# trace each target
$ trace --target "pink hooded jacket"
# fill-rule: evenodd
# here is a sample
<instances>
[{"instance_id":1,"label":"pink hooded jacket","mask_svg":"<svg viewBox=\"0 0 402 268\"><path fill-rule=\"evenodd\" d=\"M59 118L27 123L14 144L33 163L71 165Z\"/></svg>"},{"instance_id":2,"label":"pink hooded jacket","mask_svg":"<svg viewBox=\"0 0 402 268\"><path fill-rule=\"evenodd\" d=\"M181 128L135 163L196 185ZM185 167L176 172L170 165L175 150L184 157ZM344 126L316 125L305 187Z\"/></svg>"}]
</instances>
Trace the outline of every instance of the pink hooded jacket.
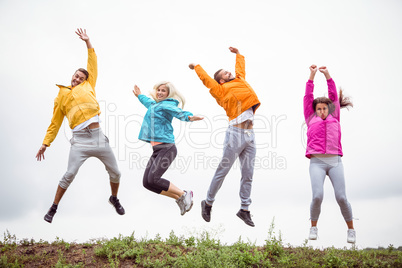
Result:
<instances>
[{"instance_id":1,"label":"pink hooded jacket","mask_svg":"<svg viewBox=\"0 0 402 268\"><path fill-rule=\"evenodd\" d=\"M335 110L324 120L317 116L313 108L314 94L313 96L314 84L310 79L306 84L306 89L304 99L304 114L306 123L308 128L307 133L307 140L306 157L310 158L312 154L330 154L343 156L341 142L340 112L340 106L335 84L332 78L327 80L328 90L328 96L335 106Z\"/></svg>"}]
</instances>

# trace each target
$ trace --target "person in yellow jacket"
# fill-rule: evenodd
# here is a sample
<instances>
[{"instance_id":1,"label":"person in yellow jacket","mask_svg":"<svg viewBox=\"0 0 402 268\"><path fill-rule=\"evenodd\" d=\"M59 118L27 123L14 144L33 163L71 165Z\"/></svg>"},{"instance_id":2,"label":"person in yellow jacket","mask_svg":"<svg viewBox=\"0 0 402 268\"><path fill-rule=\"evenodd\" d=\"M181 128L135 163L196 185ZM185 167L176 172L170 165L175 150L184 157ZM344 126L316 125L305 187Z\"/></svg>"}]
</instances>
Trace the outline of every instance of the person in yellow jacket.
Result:
<instances>
[{"instance_id":1,"label":"person in yellow jacket","mask_svg":"<svg viewBox=\"0 0 402 268\"><path fill-rule=\"evenodd\" d=\"M223 156L212 180L207 194L207 198L201 202L202 212L202 216L205 221L209 222L211 217L211 209L217 193L230 169L237 158L239 158L241 166L241 181L240 192L241 206L236 215L248 225L255 227L254 223L251 218L249 209L252 183L256 151L255 138L253 127L254 114L260 105L257 95L251 87L245 80L245 61L244 56L240 54L237 48L230 47L229 51L236 54L235 77L228 71L221 69L216 72L213 79L205 72L201 66L191 63L188 68L195 70L200 79L206 87L210 89L210 93L216 100L219 105L224 108L229 119L229 125L225 136Z\"/></svg>"},{"instance_id":2,"label":"person in yellow jacket","mask_svg":"<svg viewBox=\"0 0 402 268\"><path fill-rule=\"evenodd\" d=\"M81 165L90 157L94 156L101 160L105 166L110 178L111 192L109 203L113 205L119 215L124 215L125 211L117 197L121 174L117 166L117 162L109 144L108 138L105 136L100 128L99 121L100 108L96 98L95 88L97 77L97 57L85 29L77 29L76 33L86 44L88 51L88 55L87 70L80 68L73 75L71 81L71 86L56 85L59 87L59 92L54 102L53 116L50 125L47 130L44 140L36 156L38 161L45 159L44 154L46 150L56 137L65 116L67 117L73 135L70 141L71 145L67 171L59 182L53 204L43 219L51 224L59 203L65 192L75 177Z\"/></svg>"}]
</instances>

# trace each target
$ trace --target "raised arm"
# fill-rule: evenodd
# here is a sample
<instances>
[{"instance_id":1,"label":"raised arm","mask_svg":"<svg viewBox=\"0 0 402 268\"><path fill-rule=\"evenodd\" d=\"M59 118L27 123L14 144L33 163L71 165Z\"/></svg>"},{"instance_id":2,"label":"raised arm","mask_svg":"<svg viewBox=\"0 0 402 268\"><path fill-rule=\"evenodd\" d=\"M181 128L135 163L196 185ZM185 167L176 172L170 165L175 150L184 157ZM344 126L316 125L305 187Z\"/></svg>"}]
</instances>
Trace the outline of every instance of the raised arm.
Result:
<instances>
[{"instance_id":1,"label":"raised arm","mask_svg":"<svg viewBox=\"0 0 402 268\"><path fill-rule=\"evenodd\" d=\"M338 101L338 97L335 84L328 71L327 67L323 66L319 68L319 70L322 74L323 73L327 81L328 89L328 97L334 102Z\"/></svg>"},{"instance_id":2,"label":"raised arm","mask_svg":"<svg viewBox=\"0 0 402 268\"><path fill-rule=\"evenodd\" d=\"M310 68L309 66L310 72L309 80L314 81L315 75L317 71L317 66L313 64L312 66L311 64Z\"/></svg>"},{"instance_id":3,"label":"raised arm","mask_svg":"<svg viewBox=\"0 0 402 268\"><path fill-rule=\"evenodd\" d=\"M207 88L211 89L212 92L210 93L218 91L219 92L220 87L219 83L209 76L205 71L199 64L191 63L190 62L189 67L190 69L195 70L198 76L203 83Z\"/></svg>"},{"instance_id":4,"label":"raised arm","mask_svg":"<svg viewBox=\"0 0 402 268\"><path fill-rule=\"evenodd\" d=\"M335 107L334 111L332 112L332 116L336 118L339 122L340 120L340 104L336 87L334 80L331 78L330 77L327 81L328 91L328 95Z\"/></svg>"},{"instance_id":5,"label":"raised arm","mask_svg":"<svg viewBox=\"0 0 402 268\"><path fill-rule=\"evenodd\" d=\"M235 70L236 78L245 78L246 73L245 70L245 59L243 55L241 55L238 49L233 47L229 47L230 52L236 54L236 61Z\"/></svg>"},{"instance_id":6,"label":"raised arm","mask_svg":"<svg viewBox=\"0 0 402 268\"><path fill-rule=\"evenodd\" d=\"M331 77L327 68L327 67L324 66L319 68L319 71L324 74L325 77L327 81L328 91L328 96L329 98L333 103L335 107L335 109L332 113L332 116L339 120L340 120L340 105L338 97L338 95L335 83L333 79Z\"/></svg>"},{"instance_id":7,"label":"raised arm","mask_svg":"<svg viewBox=\"0 0 402 268\"><path fill-rule=\"evenodd\" d=\"M91 84L93 91L93 93L96 97L95 89L98 72L97 65L97 56L91 43L90 40L89 36L87 34L85 28L84 30L80 28L75 31L75 32L79 37L79 38L85 42L88 50L87 70L89 74L89 77L87 77L87 81Z\"/></svg>"},{"instance_id":8,"label":"raised arm","mask_svg":"<svg viewBox=\"0 0 402 268\"><path fill-rule=\"evenodd\" d=\"M313 106L314 97L313 93L314 89L314 85L313 81L316 73L317 71L317 67L316 65L312 65L308 68L310 69L310 74L309 79L306 84L304 100L303 99L304 115L306 122L307 122L310 116L314 113Z\"/></svg>"},{"instance_id":9,"label":"raised arm","mask_svg":"<svg viewBox=\"0 0 402 268\"><path fill-rule=\"evenodd\" d=\"M148 109L155 101L148 97L142 94L140 88L136 85L135 84L133 92L134 94L143 105Z\"/></svg>"}]
</instances>

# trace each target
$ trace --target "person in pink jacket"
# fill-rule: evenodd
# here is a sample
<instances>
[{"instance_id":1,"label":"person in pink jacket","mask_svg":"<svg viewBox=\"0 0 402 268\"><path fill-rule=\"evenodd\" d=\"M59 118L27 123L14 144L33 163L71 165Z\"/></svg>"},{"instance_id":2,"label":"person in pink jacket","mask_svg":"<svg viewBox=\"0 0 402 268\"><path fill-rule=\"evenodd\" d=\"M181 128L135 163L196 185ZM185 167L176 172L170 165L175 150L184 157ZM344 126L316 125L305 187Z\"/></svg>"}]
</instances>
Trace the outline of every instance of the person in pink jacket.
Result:
<instances>
[{"instance_id":1,"label":"person in pink jacket","mask_svg":"<svg viewBox=\"0 0 402 268\"><path fill-rule=\"evenodd\" d=\"M317 223L321 209L321 205L323 198L323 184L327 174L333 184L336 199L348 227L347 236L347 242L351 243L355 243L356 237L356 233L353 226L353 218L351 206L346 197L345 183L343 166L341 158L343 156L341 142L340 113L340 109L346 107L354 107L348 98L344 97L341 89L338 97L335 84L326 67L320 67L318 70L323 73L327 81L328 89L328 97L320 97L315 99L313 94L314 86L313 81L318 68L315 64L310 67L310 76L306 86L304 101L304 115L307 126L307 140L306 157L310 159L310 165L309 169L312 189L312 201L310 207L310 213L311 225L309 237L310 240L317 240Z\"/></svg>"}]
</instances>

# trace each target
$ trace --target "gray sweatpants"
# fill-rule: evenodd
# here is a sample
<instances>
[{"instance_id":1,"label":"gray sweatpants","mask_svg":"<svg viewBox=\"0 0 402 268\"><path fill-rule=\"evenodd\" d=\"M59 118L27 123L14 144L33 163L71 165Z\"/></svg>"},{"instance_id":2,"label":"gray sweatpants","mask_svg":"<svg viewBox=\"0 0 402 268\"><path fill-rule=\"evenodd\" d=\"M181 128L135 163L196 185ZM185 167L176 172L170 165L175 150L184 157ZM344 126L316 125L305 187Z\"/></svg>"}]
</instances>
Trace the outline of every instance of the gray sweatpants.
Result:
<instances>
[{"instance_id":1,"label":"gray sweatpants","mask_svg":"<svg viewBox=\"0 0 402 268\"><path fill-rule=\"evenodd\" d=\"M317 221L319 217L321 209L321 204L323 200L323 189L324 181L327 174L330 179L334 189L336 200L340 208L342 214L346 222L353 220L352 209L346 197L344 173L343 165L340 156L334 156L332 157L323 157L325 158L312 157L310 160L310 165L309 169L313 196L310 208L310 219L313 221Z\"/></svg>"},{"instance_id":2,"label":"gray sweatpants","mask_svg":"<svg viewBox=\"0 0 402 268\"><path fill-rule=\"evenodd\" d=\"M67 189L74 179L80 167L89 157L95 157L102 161L108 173L109 173L110 181L114 183L119 183L121 174L118 168L115 157L109 145L108 138L105 136L100 128L92 129L86 128L79 131L73 132L73 136L70 141L71 145L70 151L67 171L59 182L59 186L64 189Z\"/></svg>"},{"instance_id":3,"label":"gray sweatpants","mask_svg":"<svg viewBox=\"0 0 402 268\"><path fill-rule=\"evenodd\" d=\"M224 143L223 156L212 180L208 191L206 200L208 204L212 205L215 200L215 197L229 171L237 158L239 158L241 167L241 174L240 191L239 193L241 201L241 209L247 210L252 201L250 197L251 192L256 152L255 141L255 135L253 129L241 129L230 125L227 130Z\"/></svg>"}]
</instances>

